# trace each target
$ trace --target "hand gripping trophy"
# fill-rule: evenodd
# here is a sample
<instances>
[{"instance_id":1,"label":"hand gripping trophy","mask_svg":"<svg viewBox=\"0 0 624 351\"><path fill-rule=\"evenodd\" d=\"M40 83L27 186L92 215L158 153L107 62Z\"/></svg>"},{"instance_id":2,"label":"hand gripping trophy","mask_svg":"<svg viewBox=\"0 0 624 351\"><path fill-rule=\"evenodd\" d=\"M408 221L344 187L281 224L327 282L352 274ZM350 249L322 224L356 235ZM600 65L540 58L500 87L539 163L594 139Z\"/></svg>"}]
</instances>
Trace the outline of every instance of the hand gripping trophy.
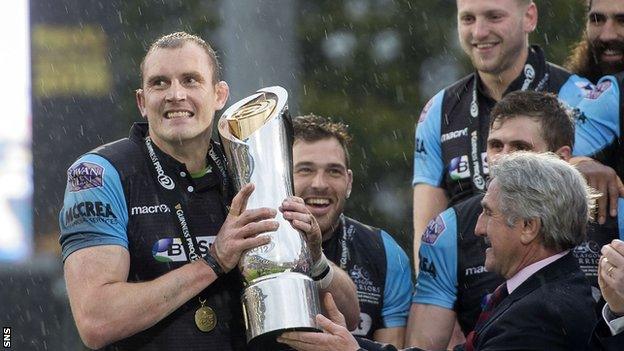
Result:
<instances>
[{"instance_id":1,"label":"hand gripping trophy","mask_svg":"<svg viewBox=\"0 0 624 351\"><path fill-rule=\"evenodd\" d=\"M252 346L271 344L284 330L318 330L315 320L316 314L320 313L318 293L315 283L309 276L312 260L304 239L279 212L276 218L280 225L277 231L266 234L271 236L271 243L246 251L238 264L246 286L242 295L247 341ZM235 103L222 114L218 124L219 133L228 162L228 171L237 190L248 183L254 183L257 187L248 202L248 208L268 207L277 208L285 198L293 195L292 160L292 126L287 104L288 94L284 88L276 86L259 90L254 94Z\"/></svg>"}]
</instances>

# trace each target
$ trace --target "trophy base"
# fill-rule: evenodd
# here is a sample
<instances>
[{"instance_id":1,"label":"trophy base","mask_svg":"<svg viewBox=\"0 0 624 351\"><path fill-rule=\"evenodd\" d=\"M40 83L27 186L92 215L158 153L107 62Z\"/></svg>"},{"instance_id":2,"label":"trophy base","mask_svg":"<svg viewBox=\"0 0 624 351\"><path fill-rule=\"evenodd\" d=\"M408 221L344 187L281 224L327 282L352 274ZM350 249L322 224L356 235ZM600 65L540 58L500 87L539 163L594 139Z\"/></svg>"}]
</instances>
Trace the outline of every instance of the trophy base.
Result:
<instances>
[{"instance_id":1,"label":"trophy base","mask_svg":"<svg viewBox=\"0 0 624 351\"><path fill-rule=\"evenodd\" d=\"M293 331L314 332L321 332L316 328L288 328L290 329L285 329L273 331L265 334L260 335L254 338L248 342L248 349L251 351L264 351L268 350L277 351L281 351L292 350L292 348L285 344L277 342L276 340L282 333L287 332Z\"/></svg>"},{"instance_id":2,"label":"trophy base","mask_svg":"<svg viewBox=\"0 0 624 351\"><path fill-rule=\"evenodd\" d=\"M250 346L259 344L266 345L271 342L275 345L283 345L275 342L276 337L286 331L319 331L315 318L317 314L321 313L317 288L315 282L309 277L300 273L284 272L264 276L254 280L243 292L242 301L246 330L247 341Z\"/></svg>"}]
</instances>

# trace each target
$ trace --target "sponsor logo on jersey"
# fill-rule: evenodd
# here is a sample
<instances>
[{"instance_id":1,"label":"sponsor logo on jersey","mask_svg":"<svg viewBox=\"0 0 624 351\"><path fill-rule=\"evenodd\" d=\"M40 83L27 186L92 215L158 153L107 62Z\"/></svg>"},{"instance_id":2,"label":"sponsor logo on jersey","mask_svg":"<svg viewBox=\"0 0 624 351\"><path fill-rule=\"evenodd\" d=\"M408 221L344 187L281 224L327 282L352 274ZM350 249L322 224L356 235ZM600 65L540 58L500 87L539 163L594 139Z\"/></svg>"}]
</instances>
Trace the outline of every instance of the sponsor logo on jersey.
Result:
<instances>
[{"instance_id":1,"label":"sponsor logo on jersey","mask_svg":"<svg viewBox=\"0 0 624 351\"><path fill-rule=\"evenodd\" d=\"M592 85L591 82L585 81L578 81L574 83L578 88L582 90L583 94L583 96L585 96L594 89L593 83Z\"/></svg>"},{"instance_id":2,"label":"sponsor logo on jersey","mask_svg":"<svg viewBox=\"0 0 624 351\"><path fill-rule=\"evenodd\" d=\"M415 150L416 154L422 154L426 155L427 153L424 142L422 139L418 138L416 138L415 146Z\"/></svg>"},{"instance_id":3,"label":"sponsor logo on jersey","mask_svg":"<svg viewBox=\"0 0 624 351\"><path fill-rule=\"evenodd\" d=\"M466 128L459 130L452 131L441 135L441 141L442 143L461 137L466 137L468 134L468 129L466 126Z\"/></svg>"},{"instance_id":4,"label":"sponsor logo on jersey","mask_svg":"<svg viewBox=\"0 0 624 351\"><path fill-rule=\"evenodd\" d=\"M366 313L361 312L359 322L357 327L354 331L350 332L354 335L361 336L366 336L369 332L372 326L372 318Z\"/></svg>"},{"instance_id":5,"label":"sponsor logo on jersey","mask_svg":"<svg viewBox=\"0 0 624 351\"><path fill-rule=\"evenodd\" d=\"M607 91L611 86L612 84L610 80L606 80L596 85L591 91L587 93L586 98L589 99L597 99L601 96L603 92Z\"/></svg>"},{"instance_id":6,"label":"sponsor logo on jersey","mask_svg":"<svg viewBox=\"0 0 624 351\"><path fill-rule=\"evenodd\" d=\"M155 260L161 262L187 262L188 260L181 239L178 237L169 238L162 238L155 243L152 248L152 254ZM206 254L217 236L197 236L196 240L200 253L202 256Z\"/></svg>"},{"instance_id":7,"label":"sponsor logo on jersey","mask_svg":"<svg viewBox=\"0 0 624 351\"><path fill-rule=\"evenodd\" d=\"M433 261L432 260L430 261L428 257L421 256L419 266L421 272L425 272L429 274L435 279L437 278L437 270L435 265Z\"/></svg>"},{"instance_id":8,"label":"sponsor logo on jersey","mask_svg":"<svg viewBox=\"0 0 624 351\"><path fill-rule=\"evenodd\" d=\"M131 208L131 215L138 215L153 214L168 213L170 212L170 208L165 204L159 204L161 205L141 206L136 206Z\"/></svg>"},{"instance_id":9,"label":"sponsor logo on jersey","mask_svg":"<svg viewBox=\"0 0 624 351\"><path fill-rule=\"evenodd\" d=\"M426 104L424 108L423 108L419 117L418 123L421 123L425 121L429 110L431 107L433 103L433 98L426 103Z\"/></svg>"},{"instance_id":10,"label":"sponsor logo on jersey","mask_svg":"<svg viewBox=\"0 0 624 351\"><path fill-rule=\"evenodd\" d=\"M470 172L468 160L468 155L464 155L459 157L453 158L449 164L448 168L449 174L452 180L466 179L470 177Z\"/></svg>"},{"instance_id":11,"label":"sponsor logo on jersey","mask_svg":"<svg viewBox=\"0 0 624 351\"><path fill-rule=\"evenodd\" d=\"M587 122L587 117L583 111L582 112L579 108L575 108L571 110L572 115L575 121L579 123L579 124L583 124Z\"/></svg>"},{"instance_id":12,"label":"sponsor logo on jersey","mask_svg":"<svg viewBox=\"0 0 624 351\"><path fill-rule=\"evenodd\" d=\"M438 238L446 228L445 223L441 216L437 216L437 217L429 222L425 231L422 236L422 242L432 245L436 242Z\"/></svg>"},{"instance_id":13,"label":"sponsor logo on jersey","mask_svg":"<svg viewBox=\"0 0 624 351\"><path fill-rule=\"evenodd\" d=\"M483 169L483 173L487 175L489 174L489 167L487 157L487 152L482 152L481 157L482 165Z\"/></svg>"},{"instance_id":14,"label":"sponsor logo on jersey","mask_svg":"<svg viewBox=\"0 0 624 351\"><path fill-rule=\"evenodd\" d=\"M365 296L369 299L372 297L378 297L382 289L374 284L370 277L370 273L363 267L356 264L350 271L349 274L356 287L358 291L358 296ZM359 299L362 301L362 298Z\"/></svg>"},{"instance_id":15,"label":"sponsor logo on jersey","mask_svg":"<svg viewBox=\"0 0 624 351\"><path fill-rule=\"evenodd\" d=\"M482 265L478 266L465 268L465 276L469 276L477 274L485 273L486 271L485 266Z\"/></svg>"},{"instance_id":16,"label":"sponsor logo on jersey","mask_svg":"<svg viewBox=\"0 0 624 351\"><path fill-rule=\"evenodd\" d=\"M577 260L579 265L581 269L587 277L596 277L598 272L598 266L599 262L601 245L593 240L589 240L583 242L577 246L573 250L573 254Z\"/></svg>"},{"instance_id":17,"label":"sponsor logo on jersey","mask_svg":"<svg viewBox=\"0 0 624 351\"><path fill-rule=\"evenodd\" d=\"M471 134L471 154L473 166L473 174L472 176L474 185L480 190L485 190L485 180L481 174L479 167L480 162L479 162L477 150L478 136L475 130Z\"/></svg>"},{"instance_id":18,"label":"sponsor logo on jersey","mask_svg":"<svg viewBox=\"0 0 624 351\"><path fill-rule=\"evenodd\" d=\"M69 169L67 172L69 191L72 192L100 187L104 185L103 178L104 168L96 163L86 162L80 162Z\"/></svg>"},{"instance_id":19,"label":"sponsor logo on jersey","mask_svg":"<svg viewBox=\"0 0 624 351\"><path fill-rule=\"evenodd\" d=\"M117 217L114 213L110 204L97 201L95 202L86 201L77 203L65 210L64 217L64 222L66 226L71 226L80 224L85 222L94 223L103 223L114 224L118 221Z\"/></svg>"},{"instance_id":20,"label":"sponsor logo on jersey","mask_svg":"<svg viewBox=\"0 0 624 351\"><path fill-rule=\"evenodd\" d=\"M157 173L157 177L158 181L162 187L168 190L171 190L175 188L175 184L172 178L165 174L162 166L159 161L151 142L151 138L146 138L145 142L148 150L148 153Z\"/></svg>"}]
</instances>

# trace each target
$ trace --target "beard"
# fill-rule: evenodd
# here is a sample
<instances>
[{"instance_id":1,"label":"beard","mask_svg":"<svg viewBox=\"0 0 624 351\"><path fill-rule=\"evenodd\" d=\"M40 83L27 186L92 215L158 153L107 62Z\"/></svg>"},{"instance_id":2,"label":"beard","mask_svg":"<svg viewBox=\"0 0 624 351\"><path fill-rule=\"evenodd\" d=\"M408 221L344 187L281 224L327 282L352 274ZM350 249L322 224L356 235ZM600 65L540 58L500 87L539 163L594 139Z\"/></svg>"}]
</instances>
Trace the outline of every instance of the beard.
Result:
<instances>
[{"instance_id":1,"label":"beard","mask_svg":"<svg viewBox=\"0 0 624 351\"><path fill-rule=\"evenodd\" d=\"M607 62L602 60L603 54L607 51L616 52L624 56L624 41L613 40L609 41L593 40L595 41L588 41L589 52L591 55L589 62L592 65L596 65L602 75L609 75L624 71L624 59L613 62Z\"/></svg>"}]
</instances>

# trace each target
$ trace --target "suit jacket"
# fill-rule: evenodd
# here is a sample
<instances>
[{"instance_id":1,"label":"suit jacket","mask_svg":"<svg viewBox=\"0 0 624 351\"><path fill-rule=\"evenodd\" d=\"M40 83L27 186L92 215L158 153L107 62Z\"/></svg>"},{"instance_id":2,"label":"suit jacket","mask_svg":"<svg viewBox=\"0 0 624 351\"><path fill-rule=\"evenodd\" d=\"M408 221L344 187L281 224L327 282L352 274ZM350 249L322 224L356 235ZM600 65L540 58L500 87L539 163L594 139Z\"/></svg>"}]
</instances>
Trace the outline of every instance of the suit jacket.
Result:
<instances>
[{"instance_id":1,"label":"suit jacket","mask_svg":"<svg viewBox=\"0 0 624 351\"><path fill-rule=\"evenodd\" d=\"M478 336L475 342L475 350L483 351L506 350L537 350L560 351L588 350L588 345L596 319L590 285L571 252L537 272L524 282L500 303L494 310L490 318L477 329ZM392 347L358 339L361 347L367 350L397 350ZM462 345L455 350L463 350ZM415 348L407 350L421 350Z\"/></svg>"},{"instance_id":2,"label":"suit jacket","mask_svg":"<svg viewBox=\"0 0 624 351\"><path fill-rule=\"evenodd\" d=\"M586 350L596 320L590 286L579 267L571 252L538 271L523 283L500 303L486 322L476 330L478 336L475 342L475 350Z\"/></svg>"},{"instance_id":3,"label":"suit jacket","mask_svg":"<svg viewBox=\"0 0 624 351\"><path fill-rule=\"evenodd\" d=\"M620 332L618 335L612 336L608 326L602 317L599 317L599 321L594 330L590 344L592 351L619 351L624 350L624 332Z\"/></svg>"}]
</instances>

